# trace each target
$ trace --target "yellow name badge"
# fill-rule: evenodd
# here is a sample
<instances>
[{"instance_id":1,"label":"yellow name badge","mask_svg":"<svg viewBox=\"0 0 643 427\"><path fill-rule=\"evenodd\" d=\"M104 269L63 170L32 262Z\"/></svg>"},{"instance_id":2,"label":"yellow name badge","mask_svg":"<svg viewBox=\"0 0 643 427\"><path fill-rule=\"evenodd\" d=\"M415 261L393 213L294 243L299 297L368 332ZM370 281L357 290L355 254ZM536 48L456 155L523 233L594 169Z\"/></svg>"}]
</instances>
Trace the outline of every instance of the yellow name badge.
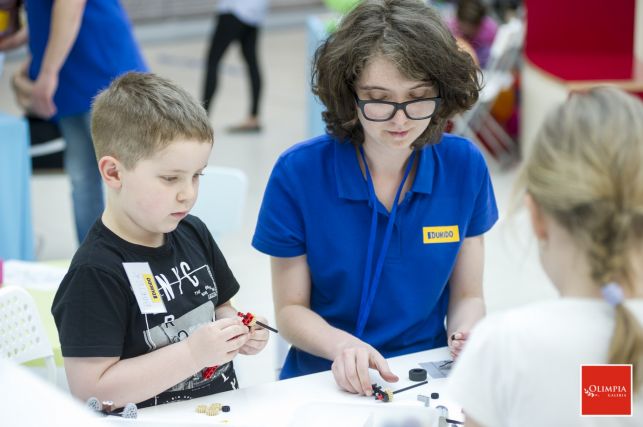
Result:
<instances>
[{"instance_id":1,"label":"yellow name badge","mask_svg":"<svg viewBox=\"0 0 643 427\"><path fill-rule=\"evenodd\" d=\"M445 226L427 227L423 227L423 244L432 244L443 243L458 242L460 241L459 232L459 228L456 224L452 226Z\"/></svg>"},{"instance_id":2,"label":"yellow name badge","mask_svg":"<svg viewBox=\"0 0 643 427\"><path fill-rule=\"evenodd\" d=\"M153 275L149 274L144 274L143 277L144 282L147 288L147 290L152 302L156 303L156 302L160 301L160 297L157 286L154 279Z\"/></svg>"}]
</instances>

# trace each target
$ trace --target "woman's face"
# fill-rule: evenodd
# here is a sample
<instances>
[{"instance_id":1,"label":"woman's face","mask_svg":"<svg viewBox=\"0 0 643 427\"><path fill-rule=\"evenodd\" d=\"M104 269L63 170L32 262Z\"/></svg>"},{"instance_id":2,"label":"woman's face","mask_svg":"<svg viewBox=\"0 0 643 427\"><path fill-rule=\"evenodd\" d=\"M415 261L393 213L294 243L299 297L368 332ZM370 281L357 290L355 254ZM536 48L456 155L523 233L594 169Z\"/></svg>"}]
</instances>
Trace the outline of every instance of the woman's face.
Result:
<instances>
[{"instance_id":1,"label":"woman's face","mask_svg":"<svg viewBox=\"0 0 643 427\"><path fill-rule=\"evenodd\" d=\"M424 81L410 80L401 74L395 65L389 60L382 56L377 56L366 65L356 84L355 90L358 98L363 101L369 101L373 100L395 102L399 103L426 98L438 97L437 90L428 82ZM430 122L431 118L416 120L409 119L403 110L399 109L392 118L385 121L374 121L367 119L357 104L359 120L364 130L364 145L383 145L389 148L403 150L408 150L413 142L425 131ZM407 105L407 111L413 117L420 117L431 111L432 101ZM381 108L388 108L383 105L367 104L367 114L372 118L371 114L377 114Z\"/></svg>"}]
</instances>

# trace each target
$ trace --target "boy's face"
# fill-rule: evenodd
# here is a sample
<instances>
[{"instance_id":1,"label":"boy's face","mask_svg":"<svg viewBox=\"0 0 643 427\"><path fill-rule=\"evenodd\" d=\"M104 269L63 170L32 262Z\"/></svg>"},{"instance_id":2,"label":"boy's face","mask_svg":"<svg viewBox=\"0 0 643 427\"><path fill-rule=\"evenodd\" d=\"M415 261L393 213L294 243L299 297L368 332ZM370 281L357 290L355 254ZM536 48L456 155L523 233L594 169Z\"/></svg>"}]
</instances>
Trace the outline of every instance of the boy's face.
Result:
<instances>
[{"instance_id":1,"label":"boy's face","mask_svg":"<svg viewBox=\"0 0 643 427\"><path fill-rule=\"evenodd\" d=\"M137 162L133 169L121 171L121 187L117 203L121 206L117 211L123 216L117 220L125 228L126 234L138 243L155 245L163 241L163 234L174 230L182 219L187 215L195 203L198 191L200 174L207 165L212 145L204 142L187 140L177 140L151 157Z\"/></svg>"}]
</instances>

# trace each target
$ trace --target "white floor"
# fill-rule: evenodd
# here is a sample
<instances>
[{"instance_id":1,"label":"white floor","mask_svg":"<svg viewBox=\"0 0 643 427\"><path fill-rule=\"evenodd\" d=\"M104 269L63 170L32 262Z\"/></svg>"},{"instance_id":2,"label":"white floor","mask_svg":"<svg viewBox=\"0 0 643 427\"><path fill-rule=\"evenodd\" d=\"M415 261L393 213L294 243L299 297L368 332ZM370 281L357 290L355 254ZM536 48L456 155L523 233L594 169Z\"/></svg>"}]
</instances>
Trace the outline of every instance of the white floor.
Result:
<instances>
[{"instance_id":1,"label":"white floor","mask_svg":"<svg viewBox=\"0 0 643 427\"><path fill-rule=\"evenodd\" d=\"M264 79L264 96L262 106L263 133L253 135L231 135L224 132L225 127L242 120L248 108L248 91L243 62L236 46L226 54L212 118L216 140L209 164L239 168L248 175L249 189L242 229L221 238L219 243L242 287L234 302L240 309L263 314L273 320L268 258L251 247L250 243L263 191L270 171L278 155L291 145L307 137L305 101L308 88L305 14L273 16L262 35L260 47ZM535 242L530 236L528 224L524 210L508 217L512 187L516 170L500 170L492 160L488 160L501 213L501 220L486 236L485 295L490 312L541 299L554 297L555 293L538 264ZM145 56L152 70L181 84L195 96L199 96L203 71L203 58L210 29L210 20L192 23L168 24L151 28L137 28ZM66 259L72 256L76 247L72 224L68 179L61 172L33 176L32 185L33 222L37 241L37 256L39 260ZM277 363L277 347L274 339L264 353L253 357L240 356L238 371L242 387L273 380ZM18 66L20 57L8 57L0 83L0 111L18 115L19 111L14 104L9 86L9 76Z\"/></svg>"}]
</instances>

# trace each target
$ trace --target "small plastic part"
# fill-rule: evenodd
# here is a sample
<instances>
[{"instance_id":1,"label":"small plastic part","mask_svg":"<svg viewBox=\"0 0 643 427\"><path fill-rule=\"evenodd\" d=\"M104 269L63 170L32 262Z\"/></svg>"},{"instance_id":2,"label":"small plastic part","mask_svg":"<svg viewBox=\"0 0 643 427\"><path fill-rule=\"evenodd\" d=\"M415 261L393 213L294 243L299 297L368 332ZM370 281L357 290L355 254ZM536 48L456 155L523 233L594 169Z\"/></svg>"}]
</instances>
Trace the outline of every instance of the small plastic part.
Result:
<instances>
[{"instance_id":1,"label":"small plastic part","mask_svg":"<svg viewBox=\"0 0 643 427\"><path fill-rule=\"evenodd\" d=\"M98 412L102 411L102 405L100 401L95 397L91 397L87 400L86 404L89 408L93 410Z\"/></svg>"},{"instance_id":2,"label":"small plastic part","mask_svg":"<svg viewBox=\"0 0 643 427\"><path fill-rule=\"evenodd\" d=\"M215 416L219 414L220 410L217 408L210 407L205 411L206 415L211 416Z\"/></svg>"},{"instance_id":3,"label":"small plastic part","mask_svg":"<svg viewBox=\"0 0 643 427\"><path fill-rule=\"evenodd\" d=\"M440 414L440 417L448 418L448 408L444 406L440 405L435 408Z\"/></svg>"},{"instance_id":4,"label":"small plastic part","mask_svg":"<svg viewBox=\"0 0 643 427\"><path fill-rule=\"evenodd\" d=\"M409 379L412 381L418 382L423 381L427 379L427 372L425 369L421 368L414 368L409 370Z\"/></svg>"},{"instance_id":5,"label":"small plastic part","mask_svg":"<svg viewBox=\"0 0 643 427\"><path fill-rule=\"evenodd\" d=\"M429 396L421 395L417 395L417 400L423 402L425 407L430 407L430 402L431 398Z\"/></svg>"},{"instance_id":6,"label":"small plastic part","mask_svg":"<svg viewBox=\"0 0 643 427\"><path fill-rule=\"evenodd\" d=\"M113 412L114 408L114 404L113 401L109 400L105 401L102 401L102 409L103 411L108 413Z\"/></svg>"},{"instance_id":7,"label":"small plastic part","mask_svg":"<svg viewBox=\"0 0 643 427\"><path fill-rule=\"evenodd\" d=\"M136 404L132 403L126 404L122 411L115 411L113 401L100 401L95 397L91 397L87 400L86 404L89 408L104 416L118 416L124 418L129 418L133 419L137 418L137 412L138 410Z\"/></svg>"},{"instance_id":8,"label":"small plastic part","mask_svg":"<svg viewBox=\"0 0 643 427\"><path fill-rule=\"evenodd\" d=\"M439 399L439 393L435 392L431 393L430 397L432 398L430 399Z\"/></svg>"},{"instance_id":9,"label":"small plastic part","mask_svg":"<svg viewBox=\"0 0 643 427\"><path fill-rule=\"evenodd\" d=\"M393 400L393 393L392 391L388 389L384 389L380 386L376 384L372 384L373 392L374 399L385 402L389 402Z\"/></svg>"},{"instance_id":10,"label":"small plastic part","mask_svg":"<svg viewBox=\"0 0 643 427\"><path fill-rule=\"evenodd\" d=\"M248 312L246 313L238 312L237 315L242 318L242 323L248 327L250 328L251 327L255 325L256 321L255 317L252 313Z\"/></svg>"},{"instance_id":11,"label":"small plastic part","mask_svg":"<svg viewBox=\"0 0 643 427\"><path fill-rule=\"evenodd\" d=\"M223 405L225 406L221 406L223 407L221 408L222 412L230 412L230 406L227 405Z\"/></svg>"},{"instance_id":12,"label":"small plastic part","mask_svg":"<svg viewBox=\"0 0 643 427\"><path fill-rule=\"evenodd\" d=\"M196 408L196 412L199 413L205 413L207 409L207 406L205 405L198 405Z\"/></svg>"},{"instance_id":13,"label":"small plastic part","mask_svg":"<svg viewBox=\"0 0 643 427\"><path fill-rule=\"evenodd\" d=\"M203 370L203 378L206 379L210 379L216 372L218 368L218 364L214 366L208 367Z\"/></svg>"},{"instance_id":14,"label":"small plastic part","mask_svg":"<svg viewBox=\"0 0 643 427\"><path fill-rule=\"evenodd\" d=\"M135 419L137 418L137 408L136 404L132 403L131 403L126 404L126 405L121 413L122 418L126 418Z\"/></svg>"}]
</instances>

